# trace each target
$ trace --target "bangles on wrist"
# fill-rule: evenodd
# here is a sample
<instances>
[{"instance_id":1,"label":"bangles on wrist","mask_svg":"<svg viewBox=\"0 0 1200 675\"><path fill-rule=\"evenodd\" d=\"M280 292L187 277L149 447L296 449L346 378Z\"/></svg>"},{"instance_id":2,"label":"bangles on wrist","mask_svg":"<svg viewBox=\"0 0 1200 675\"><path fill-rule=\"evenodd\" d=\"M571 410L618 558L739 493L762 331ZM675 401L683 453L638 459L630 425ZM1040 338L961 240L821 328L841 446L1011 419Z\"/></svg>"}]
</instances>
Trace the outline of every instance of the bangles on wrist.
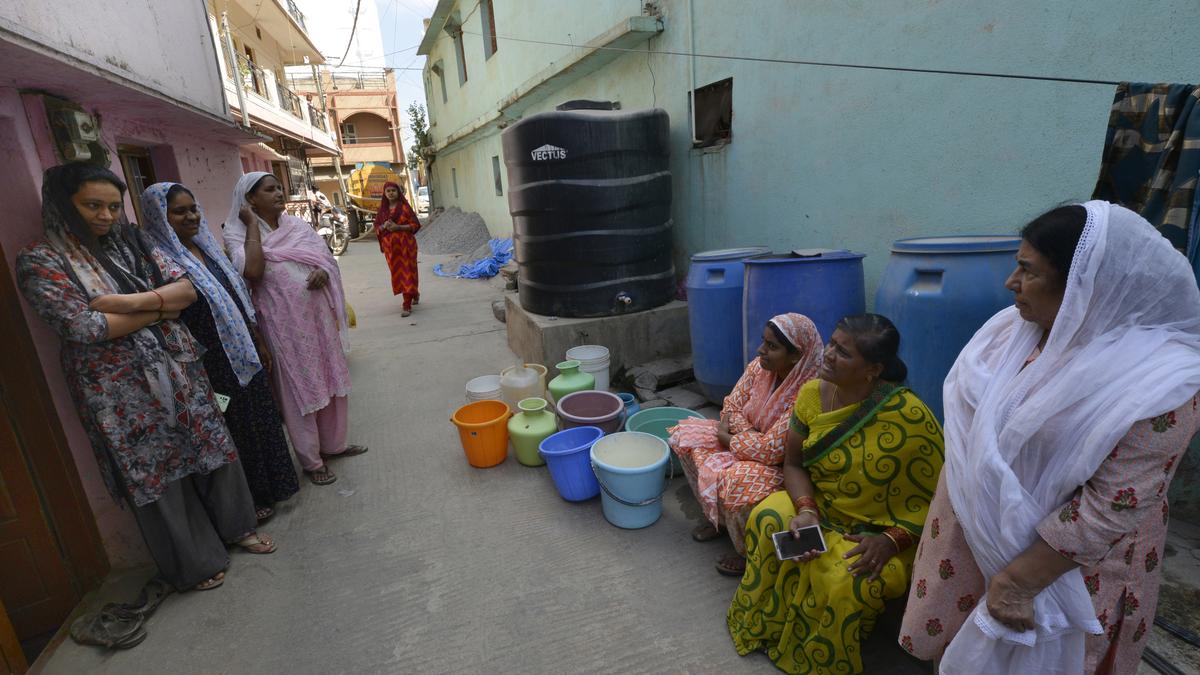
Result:
<instances>
[{"instance_id":1,"label":"bangles on wrist","mask_svg":"<svg viewBox=\"0 0 1200 675\"><path fill-rule=\"evenodd\" d=\"M801 513L808 512L813 514L819 516L819 509L816 500L811 496L803 495L793 499L793 504L797 513L797 515Z\"/></svg>"},{"instance_id":2,"label":"bangles on wrist","mask_svg":"<svg viewBox=\"0 0 1200 675\"><path fill-rule=\"evenodd\" d=\"M898 527L891 527L884 530L881 534L889 538L896 546L897 553L901 552L912 546L914 540L911 534L905 529Z\"/></svg>"},{"instance_id":3,"label":"bangles on wrist","mask_svg":"<svg viewBox=\"0 0 1200 675\"><path fill-rule=\"evenodd\" d=\"M161 314L165 304L165 301L162 295L155 289L149 289L158 299L159 304L157 310L160 315L161 320Z\"/></svg>"}]
</instances>

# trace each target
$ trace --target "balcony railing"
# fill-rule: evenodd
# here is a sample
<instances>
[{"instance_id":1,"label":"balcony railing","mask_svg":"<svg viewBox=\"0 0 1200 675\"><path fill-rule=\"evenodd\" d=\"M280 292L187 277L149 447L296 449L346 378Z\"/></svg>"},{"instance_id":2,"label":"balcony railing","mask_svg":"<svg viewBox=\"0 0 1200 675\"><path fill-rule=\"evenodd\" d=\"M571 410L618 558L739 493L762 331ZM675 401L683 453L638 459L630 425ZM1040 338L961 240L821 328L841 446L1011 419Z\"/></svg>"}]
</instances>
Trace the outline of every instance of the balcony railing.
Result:
<instances>
[{"instance_id":1,"label":"balcony railing","mask_svg":"<svg viewBox=\"0 0 1200 675\"><path fill-rule=\"evenodd\" d=\"M276 82L277 91L281 108L299 119L304 119L302 103L299 97L280 82Z\"/></svg>"},{"instance_id":2,"label":"balcony railing","mask_svg":"<svg viewBox=\"0 0 1200 675\"><path fill-rule=\"evenodd\" d=\"M328 126L326 113L317 109L311 103L307 104L310 118L312 125L323 131L328 132Z\"/></svg>"},{"instance_id":3,"label":"balcony railing","mask_svg":"<svg viewBox=\"0 0 1200 675\"><path fill-rule=\"evenodd\" d=\"M308 112L307 119L309 125L329 134L329 126L326 114L320 111L303 99L279 80L242 54L235 54L236 74L227 72L227 77L235 86L251 90L272 106L287 113L301 121L306 121L305 108ZM274 84L274 95L269 94L270 86Z\"/></svg>"},{"instance_id":4,"label":"balcony railing","mask_svg":"<svg viewBox=\"0 0 1200 675\"><path fill-rule=\"evenodd\" d=\"M303 30L307 31L305 23L305 19L303 14L293 0L287 0L286 3L288 13L293 17Z\"/></svg>"},{"instance_id":5,"label":"balcony railing","mask_svg":"<svg viewBox=\"0 0 1200 675\"><path fill-rule=\"evenodd\" d=\"M253 91L260 96L267 98L266 77L264 71L246 56L241 54L236 54L237 64L237 68L243 80L245 86Z\"/></svg>"},{"instance_id":6,"label":"balcony railing","mask_svg":"<svg viewBox=\"0 0 1200 675\"><path fill-rule=\"evenodd\" d=\"M381 90L386 89L387 83L386 76L382 70L376 71L365 71L354 74L336 73L332 75L332 89L377 89Z\"/></svg>"}]
</instances>

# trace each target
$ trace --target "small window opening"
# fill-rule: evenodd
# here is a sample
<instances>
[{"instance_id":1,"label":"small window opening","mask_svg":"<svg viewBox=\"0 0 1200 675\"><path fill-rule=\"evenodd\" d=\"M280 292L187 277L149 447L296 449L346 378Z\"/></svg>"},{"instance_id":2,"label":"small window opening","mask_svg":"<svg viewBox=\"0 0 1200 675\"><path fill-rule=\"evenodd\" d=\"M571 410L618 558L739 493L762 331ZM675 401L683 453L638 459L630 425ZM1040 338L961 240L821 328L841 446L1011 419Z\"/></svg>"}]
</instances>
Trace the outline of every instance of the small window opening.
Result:
<instances>
[{"instance_id":1,"label":"small window opening","mask_svg":"<svg viewBox=\"0 0 1200 675\"><path fill-rule=\"evenodd\" d=\"M728 78L699 88L694 91L694 118L695 132L694 147L708 147L731 142L732 122L732 78Z\"/></svg>"},{"instance_id":2,"label":"small window opening","mask_svg":"<svg viewBox=\"0 0 1200 675\"><path fill-rule=\"evenodd\" d=\"M494 179L495 194L498 196L503 196L503 191L500 160L498 156L492 156L492 164Z\"/></svg>"}]
</instances>

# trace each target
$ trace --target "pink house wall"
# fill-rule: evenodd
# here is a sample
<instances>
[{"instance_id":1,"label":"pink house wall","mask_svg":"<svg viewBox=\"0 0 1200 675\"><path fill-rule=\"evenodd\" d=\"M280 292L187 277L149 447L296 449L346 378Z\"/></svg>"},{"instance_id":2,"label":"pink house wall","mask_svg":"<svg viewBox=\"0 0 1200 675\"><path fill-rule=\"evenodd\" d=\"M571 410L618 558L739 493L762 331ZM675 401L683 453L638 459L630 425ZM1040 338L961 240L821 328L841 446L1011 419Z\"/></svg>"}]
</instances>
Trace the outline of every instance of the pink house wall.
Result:
<instances>
[{"instance_id":1,"label":"pink house wall","mask_svg":"<svg viewBox=\"0 0 1200 675\"><path fill-rule=\"evenodd\" d=\"M102 138L112 152L112 171L124 177L116 151L118 142L152 147L152 161L159 179L178 181L192 189L205 212L209 225L220 238L220 225L229 208L232 189L242 170L238 147L227 142L201 138L182 129L149 126L128 121L119 107L93 106L102 119ZM15 260L21 249L41 238L40 195L42 170L57 163L40 101L34 96L22 96L15 89L0 87L0 166L5 166L6 179L0 182L0 202L6 206L0 224L0 243L9 266L15 273ZM59 342L56 334L22 301L25 313L52 396L111 564L116 568L133 566L149 560L132 515L113 501L102 483L93 452L72 402L59 363ZM132 217L131 199L127 199L126 211Z\"/></svg>"}]
</instances>

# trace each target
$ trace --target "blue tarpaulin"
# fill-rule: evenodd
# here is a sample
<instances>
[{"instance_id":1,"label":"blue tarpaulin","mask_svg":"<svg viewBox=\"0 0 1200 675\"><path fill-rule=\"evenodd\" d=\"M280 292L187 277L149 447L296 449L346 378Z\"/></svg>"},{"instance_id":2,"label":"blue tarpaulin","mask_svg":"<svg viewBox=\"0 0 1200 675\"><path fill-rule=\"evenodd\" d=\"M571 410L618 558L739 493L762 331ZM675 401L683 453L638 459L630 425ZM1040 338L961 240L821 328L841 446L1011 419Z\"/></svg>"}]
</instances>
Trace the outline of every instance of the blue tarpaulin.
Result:
<instances>
[{"instance_id":1,"label":"blue tarpaulin","mask_svg":"<svg viewBox=\"0 0 1200 675\"><path fill-rule=\"evenodd\" d=\"M491 278L498 274L500 269L513 258L513 243L511 239L505 238L497 238L489 241L489 246L492 252L491 256L461 265L457 272L446 272L440 263L432 269L437 276L471 279Z\"/></svg>"}]
</instances>

